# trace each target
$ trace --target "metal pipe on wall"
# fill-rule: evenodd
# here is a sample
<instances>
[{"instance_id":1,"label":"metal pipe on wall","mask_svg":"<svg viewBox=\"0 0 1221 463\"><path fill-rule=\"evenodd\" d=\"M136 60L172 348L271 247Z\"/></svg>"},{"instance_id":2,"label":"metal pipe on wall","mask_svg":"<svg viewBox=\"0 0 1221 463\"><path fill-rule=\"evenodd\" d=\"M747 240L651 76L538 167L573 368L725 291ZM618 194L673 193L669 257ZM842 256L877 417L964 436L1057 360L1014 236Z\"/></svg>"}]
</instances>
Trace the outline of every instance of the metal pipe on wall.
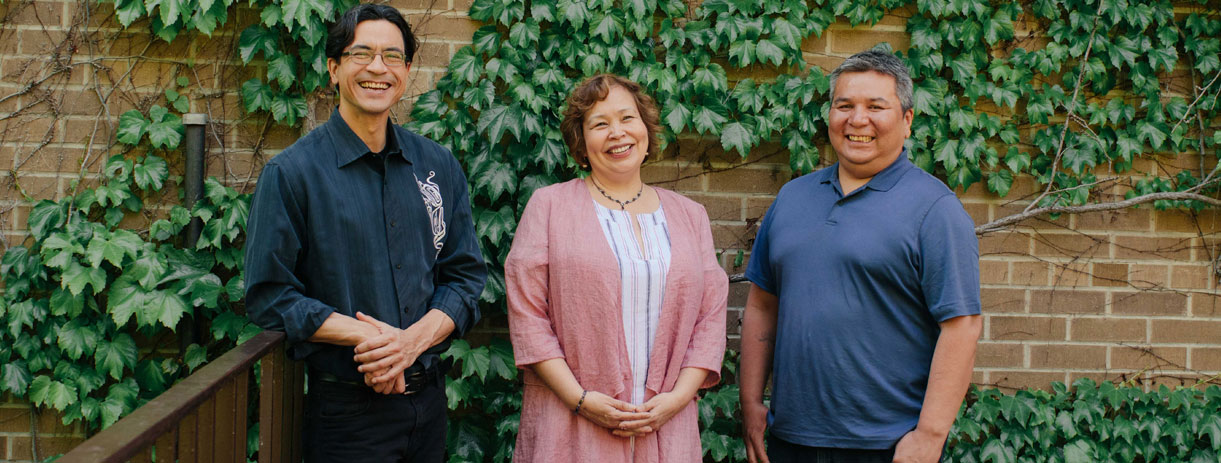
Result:
<instances>
[{"instance_id":1,"label":"metal pipe on wall","mask_svg":"<svg viewBox=\"0 0 1221 463\"><path fill-rule=\"evenodd\" d=\"M205 135L208 118L205 113L188 113L183 115L183 122L185 127L184 148L185 154L184 205L189 211L204 194L204 186L206 143ZM187 348L201 338L197 332L201 327L195 321L193 316L186 316L181 319L177 328L180 353L185 353ZM201 233L203 223L197 218L193 218L184 230L184 243L186 248L194 248Z\"/></svg>"}]
</instances>

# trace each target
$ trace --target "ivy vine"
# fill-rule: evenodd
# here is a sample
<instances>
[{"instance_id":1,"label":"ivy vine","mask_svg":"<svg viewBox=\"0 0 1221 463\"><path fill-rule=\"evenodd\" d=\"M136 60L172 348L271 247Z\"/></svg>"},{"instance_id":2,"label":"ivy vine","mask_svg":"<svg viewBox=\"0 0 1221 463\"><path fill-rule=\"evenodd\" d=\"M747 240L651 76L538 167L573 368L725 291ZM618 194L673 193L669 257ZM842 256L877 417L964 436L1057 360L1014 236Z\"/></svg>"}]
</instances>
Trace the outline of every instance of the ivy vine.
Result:
<instances>
[{"instance_id":1,"label":"ivy vine","mask_svg":"<svg viewBox=\"0 0 1221 463\"><path fill-rule=\"evenodd\" d=\"M117 136L121 150L106 162L99 185L89 188L74 183L74 193L56 201L42 200L32 206L27 223L31 236L26 245L10 246L0 260L6 290L0 300L0 389L58 411L64 424L83 422L89 433L111 424L205 362L258 333L259 329L232 309L242 298L243 235L249 208L249 195L242 195L211 177L206 180L203 198L191 208L148 209L146 201L159 200L168 188L180 188L181 179L171 175L165 158L176 155L185 130L180 117L165 106L153 105L146 115L134 109L120 116ZM180 321L190 318L206 326L209 335L180 352L165 349L178 343L174 335ZM202 233L194 246L185 246L181 232L193 218L202 221ZM182 110L184 99L175 88L165 91L167 104ZM129 221L146 224L131 231Z\"/></svg>"}]
</instances>

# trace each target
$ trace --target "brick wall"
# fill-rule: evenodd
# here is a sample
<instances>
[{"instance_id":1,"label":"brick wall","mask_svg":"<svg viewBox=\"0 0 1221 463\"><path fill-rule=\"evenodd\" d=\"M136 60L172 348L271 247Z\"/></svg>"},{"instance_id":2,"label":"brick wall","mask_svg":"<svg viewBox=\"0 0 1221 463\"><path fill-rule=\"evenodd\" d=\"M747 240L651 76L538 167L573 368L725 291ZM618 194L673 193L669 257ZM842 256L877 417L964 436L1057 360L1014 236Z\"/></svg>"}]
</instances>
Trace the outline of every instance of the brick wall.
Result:
<instances>
[{"instance_id":1,"label":"brick wall","mask_svg":"<svg viewBox=\"0 0 1221 463\"><path fill-rule=\"evenodd\" d=\"M1148 384L1188 384L1221 371L1221 301L1211 263L1219 251L1221 221L1214 210L1196 214L1143 209L1027 221L1013 231L980 237L985 329L974 376L976 383L1008 387L1045 387L1052 381L1071 381L1081 377L1112 380L1139 379ZM60 197L77 181L91 182L106 156L118 115L131 108L148 108L176 76L188 76L192 111L210 114L208 173L249 192L262 163L301 135L298 131L267 126L264 116L245 116L234 90L253 73L235 60L236 36L255 18L248 9L235 9L227 25L212 35L170 45L149 39L142 24L127 30L118 26L111 5L89 1L7 0L0 5L0 168L0 232L5 246L23 242L30 200ZM749 253L756 223L791 174L785 151L765 143L746 158L722 152L718 142L685 138L643 168L646 181L684 193L707 206L727 273L741 273ZM396 120L404 121L412 99L433 86L455 51L467 44L478 25L465 17L471 0L397 0L389 2L407 14L422 42L404 103L394 110ZM60 453L82 437L80 429L63 427L55 416L43 412L32 419L30 406L7 397L0 404L0 461L27 461L33 456L31 435L38 434L38 456ZM903 17L889 15L871 29L837 25L803 43L807 61L828 71L850 54L885 40L898 50L908 47ZM996 199L977 186L959 195L977 224L1019 211L1025 204L1010 201L1035 191L1029 179L1021 179L1007 200ZM728 333L735 347L746 285L731 285ZM314 116L305 123L307 130L328 117L333 101L326 97L311 100ZM822 147L824 166L833 162L830 147ZM133 219L133 226L147 226L147 217ZM504 327L485 325L484 331L502 331Z\"/></svg>"}]
</instances>

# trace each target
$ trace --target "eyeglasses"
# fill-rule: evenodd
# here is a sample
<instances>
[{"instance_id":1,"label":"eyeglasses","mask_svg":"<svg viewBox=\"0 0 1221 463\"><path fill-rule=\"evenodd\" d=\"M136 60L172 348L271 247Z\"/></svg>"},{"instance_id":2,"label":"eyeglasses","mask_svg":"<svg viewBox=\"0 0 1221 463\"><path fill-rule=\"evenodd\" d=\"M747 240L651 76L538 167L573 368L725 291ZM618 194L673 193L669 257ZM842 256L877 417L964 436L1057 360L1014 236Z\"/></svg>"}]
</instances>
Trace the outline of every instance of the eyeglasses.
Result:
<instances>
[{"instance_id":1,"label":"eyeglasses","mask_svg":"<svg viewBox=\"0 0 1221 463\"><path fill-rule=\"evenodd\" d=\"M374 57L380 55L384 64L389 67L396 67L403 66L406 62L406 54L396 51L384 51L380 53L375 53L368 50L353 51L343 52L341 56L347 57L351 57L353 62L364 65L372 63Z\"/></svg>"}]
</instances>

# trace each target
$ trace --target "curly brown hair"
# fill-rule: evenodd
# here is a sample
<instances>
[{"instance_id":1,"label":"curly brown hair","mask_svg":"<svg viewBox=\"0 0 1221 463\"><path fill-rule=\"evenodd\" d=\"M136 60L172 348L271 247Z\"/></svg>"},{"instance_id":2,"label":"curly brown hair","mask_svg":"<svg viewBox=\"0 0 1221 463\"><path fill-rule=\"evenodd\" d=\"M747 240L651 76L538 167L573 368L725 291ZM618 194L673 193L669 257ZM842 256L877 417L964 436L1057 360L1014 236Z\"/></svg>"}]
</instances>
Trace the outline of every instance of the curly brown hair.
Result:
<instances>
[{"instance_id":1,"label":"curly brown hair","mask_svg":"<svg viewBox=\"0 0 1221 463\"><path fill-rule=\"evenodd\" d=\"M619 86L632 94L648 134L648 156L655 156L659 149L659 135L662 129L659 110L654 99L645 93L640 85L628 79L612 74L599 74L585 80L576 86L567 100L567 104L560 127L564 140L568 147L569 154L585 172L590 170L587 153L585 152L584 119L590 109L599 102L605 99L612 87Z\"/></svg>"}]
</instances>

